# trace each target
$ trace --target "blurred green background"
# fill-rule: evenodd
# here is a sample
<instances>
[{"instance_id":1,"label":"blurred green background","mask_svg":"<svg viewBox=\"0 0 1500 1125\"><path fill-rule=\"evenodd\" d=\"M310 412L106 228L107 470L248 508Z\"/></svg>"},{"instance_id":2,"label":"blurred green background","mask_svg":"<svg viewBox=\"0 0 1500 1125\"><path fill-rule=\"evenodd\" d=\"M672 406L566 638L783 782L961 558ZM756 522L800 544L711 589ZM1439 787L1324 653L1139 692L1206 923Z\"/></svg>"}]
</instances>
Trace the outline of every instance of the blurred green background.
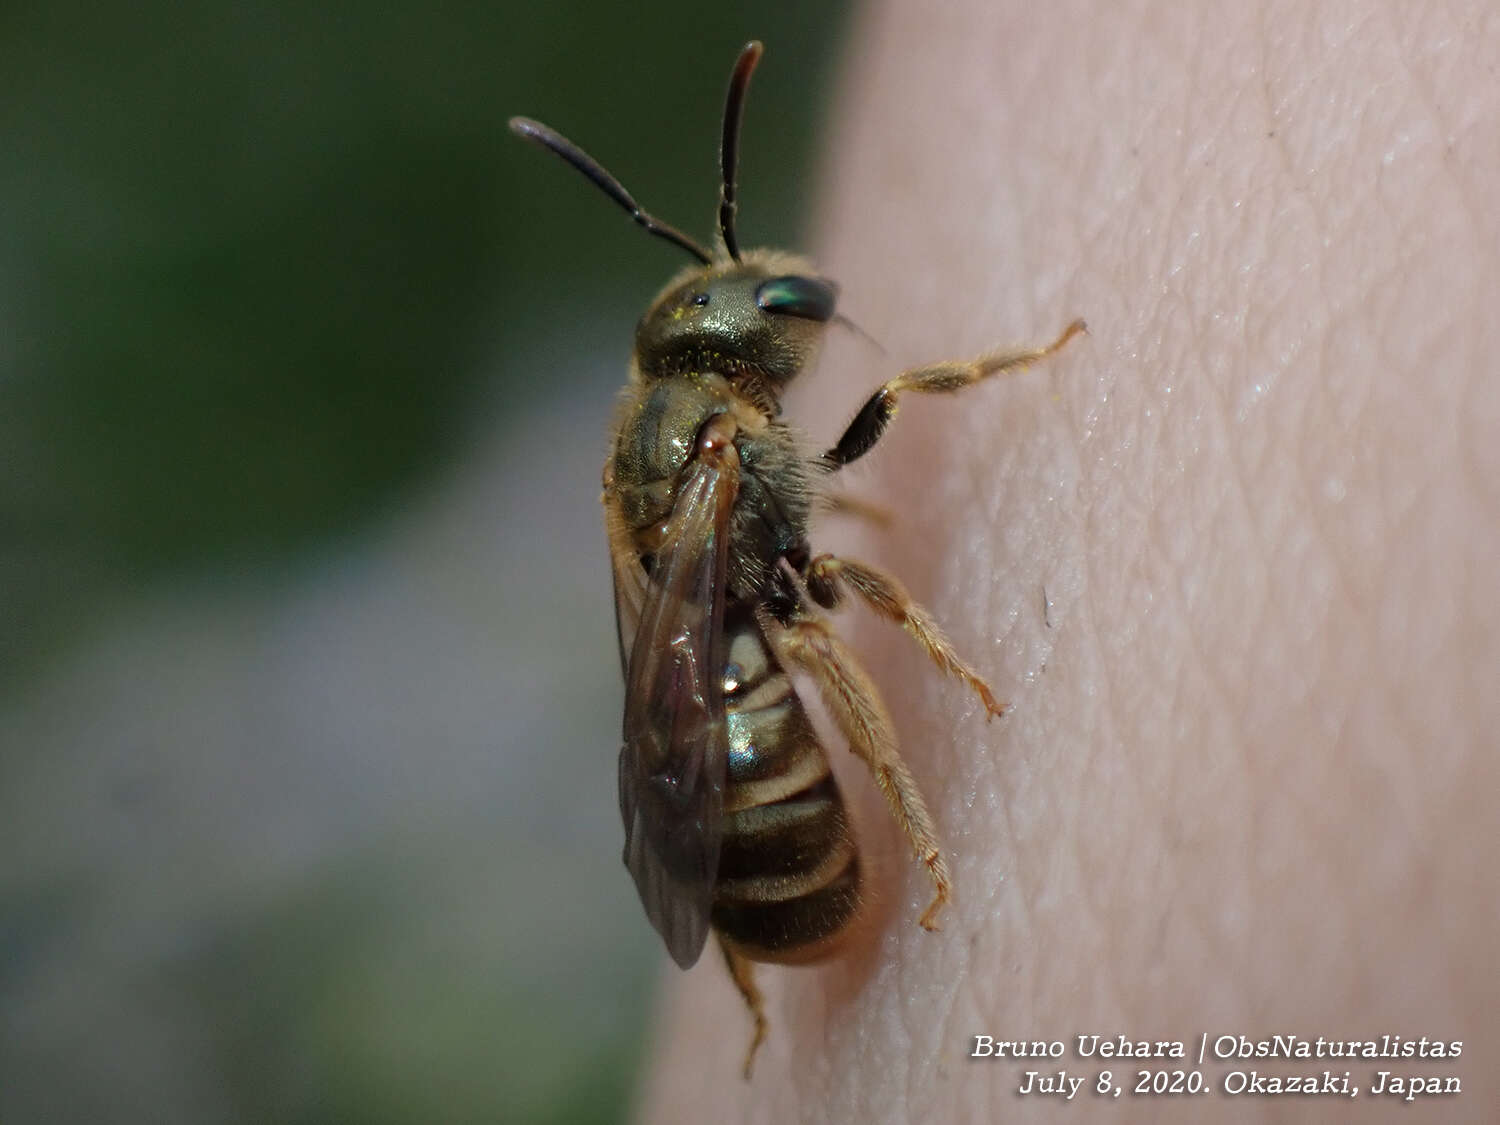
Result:
<instances>
[{"instance_id":1,"label":"blurred green background","mask_svg":"<svg viewBox=\"0 0 1500 1125\"><path fill-rule=\"evenodd\" d=\"M505 130L512 113L539 117L591 150L648 208L706 241L712 236L720 101L734 53L751 36L768 44L747 105L740 230L747 244L804 245L820 136L848 14L841 5L424 4L60 3L0 15L0 1122L608 1122L628 1118L662 957L620 865L614 770L621 693L597 493L607 421L637 315L686 256L642 233L582 179Z\"/></svg>"}]
</instances>

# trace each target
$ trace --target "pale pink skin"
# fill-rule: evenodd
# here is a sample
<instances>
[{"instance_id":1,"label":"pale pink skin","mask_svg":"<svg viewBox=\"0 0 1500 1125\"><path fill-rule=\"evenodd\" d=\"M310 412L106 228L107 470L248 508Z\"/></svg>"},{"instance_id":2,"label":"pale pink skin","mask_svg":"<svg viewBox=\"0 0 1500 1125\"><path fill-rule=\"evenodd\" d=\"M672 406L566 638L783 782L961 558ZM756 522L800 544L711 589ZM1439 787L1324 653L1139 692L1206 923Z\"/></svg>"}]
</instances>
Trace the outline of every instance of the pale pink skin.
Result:
<instances>
[{"instance_id":1,"label":"pale pink skin","mask_svg":"<svg viewBox=\"0 0 1500 1125\"><path fill-rule=\"evenodd\" d=\"M1054 3L876 4L858 21L826 150L819 264L845 283L845 310L881 337L896 365L1051 339L1075 315L1092 330L1042 367L952 398L907 397L891 433L850 482L899 514L885 534L826 521L814 544L849 549L900 573L1013 711L990 725L962 686L939 678L893 628L852 609L841 618L884 691L951 858L957 894L938 935L916 927L931 887L895 845L867 782L849 781L877 855L886 910L855 955L814 969L760 968L772 1028L750 1085L738 1077L750 1023L713 950L691 974L671 972L640 1117L655 1122L1000 1121L1061 1110L1013 1092L1028 1067L1090 1075L1106 1065L1070 1057L1078 1033L1189 1040L1203 1033L1463 1039L1462 1059L1395 1069L1462 1077L1465 1094L1416 1108L1384 1100L1096 1098L1080 1093L1107 1120L1486 1120L1497 1105L1500 765L1500 10L1481 0L1435 6L1369 2L1220 5ZM838 347L797 403L834 429L890 371L857 345ZM973 1035L1065 1040L1070 1055L1056 1064L970 1061ZM1352 1065L1359 1086L1389 1062Z\"/></svg>"}]
</instances>

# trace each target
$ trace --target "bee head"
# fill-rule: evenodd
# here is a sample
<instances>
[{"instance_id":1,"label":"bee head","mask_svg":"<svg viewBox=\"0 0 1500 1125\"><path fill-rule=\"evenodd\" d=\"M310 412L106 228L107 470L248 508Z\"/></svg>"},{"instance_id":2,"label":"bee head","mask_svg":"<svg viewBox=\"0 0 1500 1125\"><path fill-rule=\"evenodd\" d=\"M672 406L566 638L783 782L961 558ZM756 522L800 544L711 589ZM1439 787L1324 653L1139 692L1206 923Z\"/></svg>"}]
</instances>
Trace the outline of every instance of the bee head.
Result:
<instances>
[{"instance_id":1,"label":"bee head","mask_svg":"<svg viewBox=\"0 0 1500 1125\"><path fill-rule=\"evenodd\" d=\"M644 375L661 377L710 371L754 380L773 391L797 374L814 357L826 323L836 318L836 286L817 275L808 261L789 254L765 250L741 253L735 227L739 133L746 90L763 51L760 42L751 42L741 51L731 75L725 103L720 150L721 179L718 214L720 253L713 253L687 235L645 211L616 178L576 145L545 125L524 117L510 119L514 133L549 150L589 180L651 234L684 249L701 263L679 274L653 303L636 328L637 362Z\"/></svg>"},{"instance_id":2,"label":"bee head","mask_svg":"<svg viewBox=\"0 0 1500 1125\"><path fill-rule=\"evenodd\" d=\"M813 360L827 323L835 317L837 292L835 284L816 275L805 260L786 254L753 250L738 262L721 263L707 269L693 268L676 277L654 301L636 329L636 355L645 375L661 377L712 371L728 376L752 374L781 385L788 381Z\"/></svg>"}]
</instances>

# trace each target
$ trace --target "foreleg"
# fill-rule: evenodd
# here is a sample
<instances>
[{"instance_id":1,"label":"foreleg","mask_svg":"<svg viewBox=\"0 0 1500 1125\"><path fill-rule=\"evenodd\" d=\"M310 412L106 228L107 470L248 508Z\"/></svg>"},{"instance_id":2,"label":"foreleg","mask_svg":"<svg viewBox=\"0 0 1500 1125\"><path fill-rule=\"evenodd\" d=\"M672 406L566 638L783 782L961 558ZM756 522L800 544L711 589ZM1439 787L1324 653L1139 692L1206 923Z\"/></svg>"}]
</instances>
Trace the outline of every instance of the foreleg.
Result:
<instances>
[{"instance_id":1,"label":"foreleg","mask_svg":"<svg viewBox=\"0 0 1500 1125\"><path fill-rule=\"evenodd\" d=\"M1071 322L1057 339L1044 347L991 352L970 361L946 361L906 371L887 382L866 401L835 446L823 455L824 463L833 468L841 467L863 456L882 436L896 412L898 396L904 391L924 393L950 393L963 389L991 376L1020 370L1055 353L1077 334L1087 330L1082 319Z\"/></svg>"}]
</instances>

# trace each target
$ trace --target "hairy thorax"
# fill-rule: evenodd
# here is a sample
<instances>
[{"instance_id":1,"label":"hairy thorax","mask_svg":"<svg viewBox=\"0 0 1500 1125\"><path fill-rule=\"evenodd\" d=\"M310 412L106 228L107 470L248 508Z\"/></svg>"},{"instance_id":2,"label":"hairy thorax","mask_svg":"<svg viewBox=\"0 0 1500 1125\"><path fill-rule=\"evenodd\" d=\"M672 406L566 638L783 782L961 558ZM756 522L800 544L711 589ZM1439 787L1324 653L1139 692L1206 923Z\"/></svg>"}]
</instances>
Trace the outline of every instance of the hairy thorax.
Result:
<instances>
[{"instance_id":1,"label":"hairy thorax","mask_svg":"<svg viewBox=\"0 0 1500 1125\"><path fill-rule=\"evenodd\" d=\"M711 372L658 379L633 379L623 398L617 439L611 454L612 482L620 511L640 555L649 559L658 544L663 526L670 516L682 476L690 460L698 434L711 418L728 413L738 426L734 444L740 456L739 488L730 525L728 592L734 597L752 601L764 588L777 559L805 551L810 503L809 461L795 430L766 416L722 376Z\"/></svg>"}]
</instances>

